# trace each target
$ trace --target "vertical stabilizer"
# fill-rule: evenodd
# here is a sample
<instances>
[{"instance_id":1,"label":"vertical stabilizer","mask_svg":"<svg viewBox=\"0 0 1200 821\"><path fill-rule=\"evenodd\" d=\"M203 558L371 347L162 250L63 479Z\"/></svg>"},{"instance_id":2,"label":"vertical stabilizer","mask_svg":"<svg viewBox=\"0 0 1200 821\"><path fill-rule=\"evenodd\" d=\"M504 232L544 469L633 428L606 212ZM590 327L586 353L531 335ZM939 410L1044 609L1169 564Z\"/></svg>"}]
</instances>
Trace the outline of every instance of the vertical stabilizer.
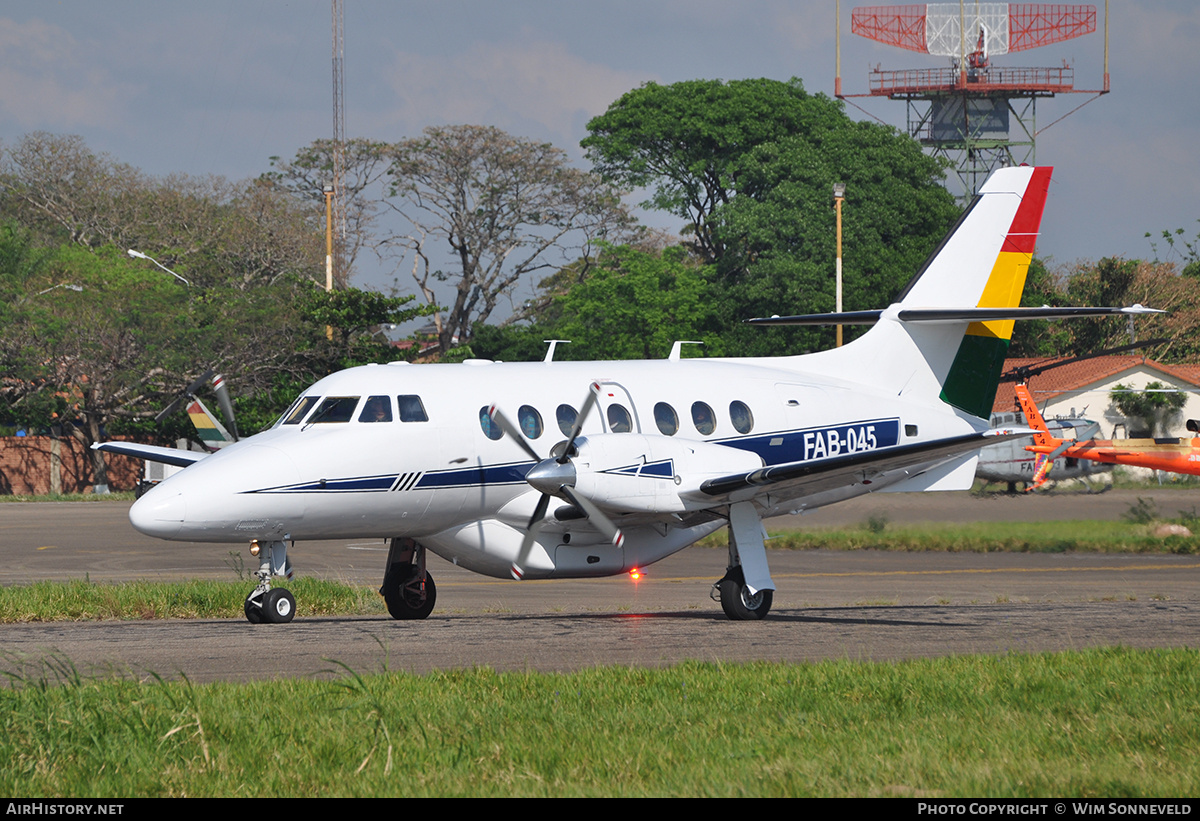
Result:
<instances>
[{"instance_id":1,"label":"vertical stabilizer","mask_svg":"<svg viewBox=\"0 0 1200 821\"><path fill-rule=\"evenodd\" d=\"M1013 318L972 321L970 311L1018 308L1038 235L1052 168L1023 166L996 170L944 240L891 306L865 321L879 320L874 328L846 346L796 358L796 366L838 378L852 372L860 382L873 385L879 390L924 401L939 399L975 417L988 418L1014 327ZM873 311L843 315L831 314L758 320L766 324L833 324L841 315L860 322Z\"/></svg>"},{"instance_id":2,"label":"vertical stabilizer","mask_svg":"<svg viewBox=\"0 0 1200 821\"><path fill-rule=\"evenodd\" d=\"M994 260L975 307L986 308L1019 307L1028 269L1034 253L1051 174L1050 167L1009 169L1018 172L1029 172L1023 189L998 173L984 186L981 197L991 193L1007 195L1012 188L1021 199ZM978 417L987 418L992 406L1014 327L1013 319L970 323L967 327L943 384L941 399Z\"/></svg>"}]
</instances>

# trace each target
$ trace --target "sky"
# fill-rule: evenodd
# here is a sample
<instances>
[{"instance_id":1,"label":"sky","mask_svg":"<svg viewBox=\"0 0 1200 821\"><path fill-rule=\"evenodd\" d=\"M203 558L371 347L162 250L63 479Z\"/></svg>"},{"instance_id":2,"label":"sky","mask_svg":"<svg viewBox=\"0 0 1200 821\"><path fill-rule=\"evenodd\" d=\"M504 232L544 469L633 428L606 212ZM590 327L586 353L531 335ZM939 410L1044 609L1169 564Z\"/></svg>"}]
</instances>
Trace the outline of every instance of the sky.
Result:
<instances>
[{"instance_id":1,"label":"sky","mask_svg":"<svg viewBox=\"0 0 1200 821\"><path fill-rule=\"evenodd\" d=\"M586 168L579 145L589 121L625 92L650 80L662 84L691 79L801 78L809 92L833 93L835 72L835 3L773 0L441 0L433 2L345 0L345 118L347 135L390 141L416 136L428 125L471 123L496 126L515 135L555 143ZM332 134L331 5L327 0L207 0L204 4L147 0L6 0L0 7L0 141L11 144L33 130L82 136L90 148L158 176L178 172L243 179L268 171L270 156L292 157L299 147ZM1151 258L1154 252L1144 234L1183 227L1191 239L1200 232L1200 97L1194 89L1200 72L1200 4L1190 0L1113 0L1109 25L1111 94L1071 94L1040 102L1036 120L1042 129L1089 99L1089 103L1038 136L1037 164L1056 166L1038 252L1054 266L1106 257ZM852 3L841 3L843 92L866 92L869 69L935 68L948 65L947 59L887 47L848 33ZM1098 33L1040 49L994 58L1002 66L1074 66L1076 88L1097 89L1103 85L1104 7L1100 2ZM903 129L906 106L884 99L856 99L871 116ZM655 227L679 230L674 218L644 214ZM856 120L868 114L848 106Z\"/></svg>"}]
</instances>

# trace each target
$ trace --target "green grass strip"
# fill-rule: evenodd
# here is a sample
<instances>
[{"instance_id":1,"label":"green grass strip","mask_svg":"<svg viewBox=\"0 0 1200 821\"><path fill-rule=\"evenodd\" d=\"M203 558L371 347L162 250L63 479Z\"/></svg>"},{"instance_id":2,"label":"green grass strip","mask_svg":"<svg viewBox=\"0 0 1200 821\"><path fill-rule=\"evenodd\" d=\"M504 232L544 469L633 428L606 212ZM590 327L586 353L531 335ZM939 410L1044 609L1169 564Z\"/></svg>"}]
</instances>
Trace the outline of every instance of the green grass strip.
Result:
<instances>
[{"instance_id":1,"label":"green grass strip","mask_svg":"<svg viewBox=\"0 0 1200 821\"><path fill-rule=\"evenodd\" d=\"M1037 655L974 656L893 663L825 662L813 664L685 664L665 669L600 668L569 674L499 673L488 671L365 675L336 668L331 679L207 685L83 679L63 660L32 676L12 674L14 686L0 689L0 794L86 796L960 796L1154 797L1194 795L1200 770L1200 652L1181 649L1142 651L1112 649Z\"/></svg>"},{"instance_id":2,"label":"green grass strip","mask_svg":"<svg viewBox=\"0 0 1200 821\"><path fill-rule=\"evenodd\" d=\"M910 526L893 525L880 518L872 518L855 527L779 531L773 529L767 547L773 549L883 550L925 552L1015 552L1048 553L1080 552L1093 553L1157 553L1192 554L1200 551L1200 536L1162 536L1155 533L1157 522L1102 521L1086 520L1039 522L988 522ZM724 546L728 537L721 530L699 543L705 546ZM1194 521L1188 524L1197 535L1200 531Z\"/></svg>"},{"instance_id":3,"label":"green grass strip","mask_svg":"<svg viewBox=\"0 0 1200 821\"><path fill-rule=\"evenodd\" d=\"M198 580L171 582L134 581L117 583L93 583L83 579L64 582L39 582L0 589L0 623L188 618L244 618L244 600L253 587L253 582ZM363 615L384 613L385 606L376 589L311 578L297 578L286 584L297 600L299 617L322 615Z\"/></svg>"}]
</instances>

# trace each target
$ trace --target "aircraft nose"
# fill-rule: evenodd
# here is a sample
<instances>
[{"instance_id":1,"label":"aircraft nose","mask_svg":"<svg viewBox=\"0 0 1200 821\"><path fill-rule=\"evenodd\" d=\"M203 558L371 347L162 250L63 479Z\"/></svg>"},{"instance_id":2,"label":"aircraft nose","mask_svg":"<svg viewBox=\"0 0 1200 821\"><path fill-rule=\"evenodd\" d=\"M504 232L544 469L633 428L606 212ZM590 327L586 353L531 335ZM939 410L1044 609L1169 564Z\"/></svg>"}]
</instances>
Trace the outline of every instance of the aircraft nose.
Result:
<instances>
[{"instance_id":1,"label":"aircraft nose","mask_svg":"<svg viewBox=\"0 0 1200 821\"><path fill-rule=\"evenodd\" d=\"M171 490L166 486L152 490L140 499L131 507L129 516L132 526L139 532L149 536L166 539L176 535L180 530L185 519L186 509L186 499L179 493Z\"/></svg>"}]
</instances>

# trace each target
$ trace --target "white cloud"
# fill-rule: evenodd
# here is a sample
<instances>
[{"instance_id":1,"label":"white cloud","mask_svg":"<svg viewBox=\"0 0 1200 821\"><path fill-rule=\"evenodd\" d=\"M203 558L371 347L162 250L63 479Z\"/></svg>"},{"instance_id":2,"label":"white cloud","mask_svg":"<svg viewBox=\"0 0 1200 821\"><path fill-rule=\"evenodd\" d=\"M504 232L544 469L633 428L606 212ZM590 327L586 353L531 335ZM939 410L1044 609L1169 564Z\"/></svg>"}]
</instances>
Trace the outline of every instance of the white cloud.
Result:
<instances>
[{"instance_id":1,"label":"white cloud","mask_svg":"<svg viewBox=\"0 0 1200 821\"><path fill-rule=\"evenodd\" d=\"M68 32L56 26L37 20L21 23L0 17L0 115L15 122L25 129L74 130L86 127L111 125L119 120L125 102L134 87L115 81L107 70L80 53L80 46Z\"/></svg>"},{"instance_id":2,"label":"white cloud","mask_svg":"<svg viewBox=\"0 0 1200 821\"><path fill-rule=\"evenodd\" d=\"M407 52L397 53L385 76L396 96L393 110L384 115L393 127L412 133L427 123L479 123L496 125L517 135L549 140L561 146L574 145L581 136L581 123L603 112L619 96L650 78L634 73L586 61L572 54L563 44L542 42L474 46L469 52L437 57L422 56Z\"/></svg>"}]
</instances>

